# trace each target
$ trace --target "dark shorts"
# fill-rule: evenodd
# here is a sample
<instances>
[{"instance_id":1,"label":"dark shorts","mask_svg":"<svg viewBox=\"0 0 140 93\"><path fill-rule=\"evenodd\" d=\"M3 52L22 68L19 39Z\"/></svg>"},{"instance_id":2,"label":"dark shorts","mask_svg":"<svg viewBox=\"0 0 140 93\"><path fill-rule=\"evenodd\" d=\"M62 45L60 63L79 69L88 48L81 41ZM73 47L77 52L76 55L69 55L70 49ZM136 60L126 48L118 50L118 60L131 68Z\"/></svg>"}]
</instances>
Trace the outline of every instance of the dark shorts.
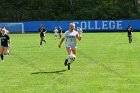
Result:
<instances>
[{"instance_id":1,"label":"dark shorts","mask_svg":"<svg viewBox=\"0 0 140 93\"><path fill-rule=\"evenodd\" d=\"M10 47L7 45L0 45L4 47Z\"/></svg>"},{"instance_id":2,"label":"dark shorts","mask_svg":"<svg viewBox=\"0 0 140 93\"><path fill-rule=\"evenodd\" d=\"M45 36L44 35L40 35L40 38L44 38Z\"/></svg>"}]
</instances>

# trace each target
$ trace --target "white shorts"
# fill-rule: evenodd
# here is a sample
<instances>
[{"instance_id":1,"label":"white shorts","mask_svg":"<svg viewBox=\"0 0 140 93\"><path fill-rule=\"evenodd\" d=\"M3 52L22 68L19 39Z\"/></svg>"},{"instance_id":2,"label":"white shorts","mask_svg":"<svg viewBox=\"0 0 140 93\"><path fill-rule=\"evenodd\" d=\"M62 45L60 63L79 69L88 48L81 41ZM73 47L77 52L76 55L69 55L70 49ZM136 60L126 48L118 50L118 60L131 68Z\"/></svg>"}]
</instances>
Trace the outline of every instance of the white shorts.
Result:
<instances>
[{"instance_id":1,"label":"white shorts","mask_svg":"<svg viewBox=\"0 0 140 93\"><path fill-rule=\"evenodd\" d=\"M67 50L69 48L72 50L76 50L77 46L67 45L66 46Z\"/></svg>"}]
</instances>

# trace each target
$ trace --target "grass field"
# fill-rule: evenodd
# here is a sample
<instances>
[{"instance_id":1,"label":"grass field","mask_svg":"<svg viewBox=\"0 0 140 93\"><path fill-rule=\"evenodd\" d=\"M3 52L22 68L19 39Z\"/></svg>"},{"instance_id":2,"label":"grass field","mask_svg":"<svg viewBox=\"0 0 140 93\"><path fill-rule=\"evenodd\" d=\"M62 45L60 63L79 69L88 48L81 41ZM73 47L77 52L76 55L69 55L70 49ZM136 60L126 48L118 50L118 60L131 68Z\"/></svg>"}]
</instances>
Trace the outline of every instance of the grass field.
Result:
<instances>
[{"instance_id":1,"label":"grass field","mask_svg":"<svg viewBox=\"0 0 140 93\"><path fill-rule=\"evenodd\" d=\"M39 48L39 39L40 39L38 34L10 34L12 41L12 45L10 51L11 54L9 56L5 56L5 62L0 61L0 93L140 93L140 33L135 32L133 35L133 42L130 46L128 43L127 33L84 33L82 40L78 42L77 55L76 61L72 63L70 72L63 64L65 58L67 54L64 42L59 50L58 46L60 40L54 40L53 34L47 34L45 38L47 39L47 44L43 44L43 46Z\"/></svg>"}]
</instances>

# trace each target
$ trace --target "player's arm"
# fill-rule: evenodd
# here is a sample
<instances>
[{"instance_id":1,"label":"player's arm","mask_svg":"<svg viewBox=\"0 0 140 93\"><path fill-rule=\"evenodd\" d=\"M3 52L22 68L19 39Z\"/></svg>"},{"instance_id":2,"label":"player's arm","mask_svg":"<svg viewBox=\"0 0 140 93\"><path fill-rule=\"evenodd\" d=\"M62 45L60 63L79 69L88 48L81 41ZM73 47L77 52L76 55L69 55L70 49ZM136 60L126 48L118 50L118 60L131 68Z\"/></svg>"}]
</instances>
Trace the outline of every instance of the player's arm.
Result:
<instances>
[{"instance_id":1,"label":"player's arm","mask_svg":"<svg viewBox=\"0 0 140 93\"><path fill-rule=\"evenodd\" d=\"M78 38L76 39L81 40L82 35L83 31L81 28L79 28L77 29L78 35L75 36Z\"/></svg>"},{"instance_id":2,"label":"player's arm","mask_svg":"<svg viewBox=\"0 0 140 93\"><path fill-rule=\"evenodd\" d=\"M11 44L11 40L9 36L7 37L8 39L8 46L10 49Z\"/></svg>"},{"instance_id":3,"label":"player's arm","mask_svg":"<svg viewBox=\"0 0 140 93\"><path fill-rule=\"evenodd\" d=\"M61 40L59 45L58 46L60 49L61 47L61 45L65 39L64 36Z\"/></svg>"},{"instance_id":4,"label":"player's arm","mask_svg":"<svg viewBox=\"0 0 140 93\"><path fill-rule=\"evenodd\" d=\"M133 32L133 29L131 27L131 32Z\"/></svg>"},{"instance_id":5,"label":"player's arm","mask_svg":"<svg viewBox=\"0 0 140 93\"><path fill-rule=\"evenodd\" d=\"M82 36L77 34L76 36L79 41L80 41L82 37L80 37Z\"/></svg>"},{"instance_id":6,"label":"player's arm","mask_svg":"<svg viewBox=\"0 0 140 93\"><path fill-rule=\"evenodd\" d=\"M47 30L45 28L45 33L47 33Z\"/></svg>"},{"instance_id":7,"label":"player's arm","mask_svg":"<svg viewBox=\"0 0 140 93\"><path fill-rule=\"evenodd\" d=\"M45 28L43 31L44 35L47 31Z\"/></svg>"},{"instance_id":8,"label":"player's arm","mask_svg":"<svg viewBox=\"0 0 140 93\"><path fill-rule=\"evenodd\" d=\"M8 46L10 49L11 45L11 39L9 39L8 42L9 46Z\"/></svg>"}]
</instances>

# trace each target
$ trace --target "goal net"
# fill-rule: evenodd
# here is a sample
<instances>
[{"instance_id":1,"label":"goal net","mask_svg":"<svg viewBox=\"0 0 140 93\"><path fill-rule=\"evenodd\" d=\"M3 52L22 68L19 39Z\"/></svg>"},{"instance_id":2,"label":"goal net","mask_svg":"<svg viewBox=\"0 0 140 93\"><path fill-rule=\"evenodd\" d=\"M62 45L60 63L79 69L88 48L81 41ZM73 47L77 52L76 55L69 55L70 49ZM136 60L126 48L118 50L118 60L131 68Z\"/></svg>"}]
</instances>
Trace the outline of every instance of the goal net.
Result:
<instances>
[{"instance_id":1,"label":"goal net","mask_svg":"<svg viewBox=\"0 0 140 93\"><path fill-rule=\"evenodd\" d=\"M24 24L22 23L0 23L0 28L4 28L4 27L11 33L24 33Z\"/></svg>"}]
</instances>

